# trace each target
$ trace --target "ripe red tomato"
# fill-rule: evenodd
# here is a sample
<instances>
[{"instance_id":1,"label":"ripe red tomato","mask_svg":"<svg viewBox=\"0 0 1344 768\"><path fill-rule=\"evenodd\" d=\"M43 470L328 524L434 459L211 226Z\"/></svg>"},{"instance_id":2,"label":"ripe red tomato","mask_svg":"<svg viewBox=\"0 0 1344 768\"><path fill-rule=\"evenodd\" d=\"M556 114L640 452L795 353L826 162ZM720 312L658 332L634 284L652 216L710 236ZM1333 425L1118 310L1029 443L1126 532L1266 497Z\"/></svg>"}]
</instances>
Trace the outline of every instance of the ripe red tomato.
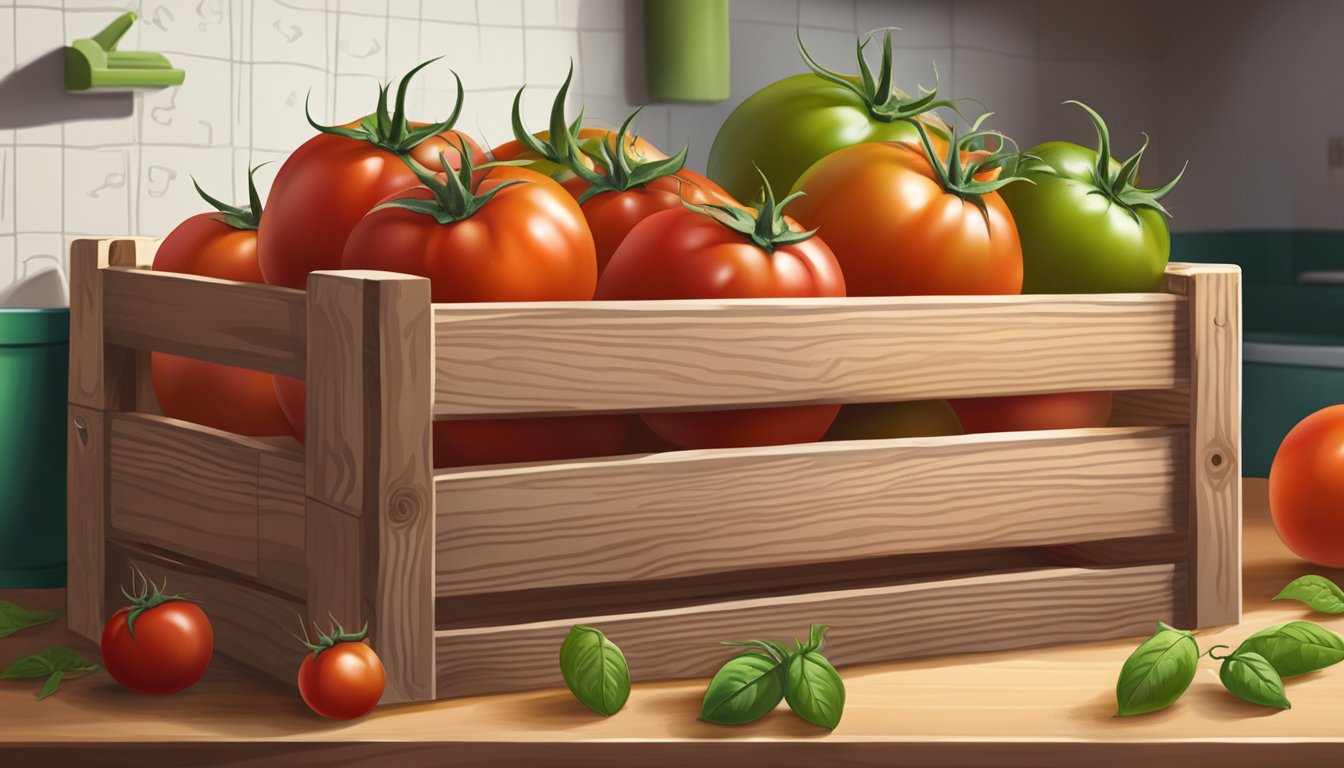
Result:
<instances>
[{"instance_id":1,"label":"ripe red tomato","mask_svg":"<svg viewBox=\"0 0 1344 768\"><path fill-rule=\"evenodd\" d=\"M210 622L199 606L180 596L163 594L161 586L149 584L146 579L146 587L132 599L132 605L119 609L107 622L101 638L102 657L109 674L122 686L142 693L160 695L175 693L193 685L203 675L211 660L213 649L213 634Z\"/></svg>"},{"instance_id":2,"label":"ripe red tomato","mask_svg":"<svg viewBox=\"0 0 1344 768\"><path fill-rule=\"evenodd\" d=\"M793 207L793 214L804 227L815 228L833 250L844 271L851 295L913 295L1016 294L1021 292L1023 276L1022 250L1012 217L997 192L969 193L948 185L949 171L934 167L922 146L901 142L875 142L845 147L819 160L800 177L795 188L806 193ZM984 174L958 172L963 190L992 187L1008 181L985 178ZM967 153L962 160L985 160Z\"/></svg>"},{"instance_id":3,"label":"ripe red tomato","mask_svg":"<svg viewBox=\"0 0 1344 768\"><path fill-rule=\"evenodd\" d=\"M1344 405L1334 405L1311 414L1294 427L1282 441L1271 466L1269 477L1269 502L1274 525L1281 539L1298 556L1317 565L1333 568L1344 568Z\"/></svg>"},{"instance_id":4,"label":"ripe red tomato","mask_svg":"<svg viewBox=\"0 0 1344 768\"><path fill-rule=\"evenodd\" d=\"M418 184L414 173L403 158L408 156L431 170L443 171L443 156L453 170L461 166L460 146L465 146L473 161L482 162L485 157L476 143L462 132L450 130L457 117L456 109L447 121L432 125L407 121L399 106L396 114L388 115L385 103L380 111L356 122L336 127L319 127L323 132L301 145L285 162L278 173L270 191L267 216L259 229L258 254L262 272L268 284L304 289L310 271L339 268L341 254L350 231L381 199ZM409 72L400 83L399 105L410 78L428 62ZM458 109L461 105L460 81Z\"/></svg>"},{"instance_id":5,"label":"ripe red tomato","mask_svg":"<svg viewBox=\"0 0 1344 768\"><path fill-rule=\"evenodd\" d=\"M255 436L288 435L292 431L277 401L269 374L162 353L151 353L151 379L158 404L164 415L239 434ZM194 215L181 223L161 242L152 265L155 270L247 282L263 283L257 259L257 223L263 213L250 172L248 176L252 205L245 209L226 205L200 192L219 212Z\"/></svg>"},{"instance_id":6,"label":"ripe red tomato","mask_svg":"<svg viewBox=\"0 0 1344 768\"><path fill-rule=\"evenodd\" d=\"M1112 393L1108 391L1059 393L998 397L955 399L949 401L967 434L975 433L1104 427L1109 421L1112 404Z\"/></svg>"},{"instance_id":7,"label":"ripe red tomato","mask_svg":"<svg viewBox=\"0 0 1344 768\"><path fill-rule=\"evenodd\" d=\"M597 300L633 299L638 300L740 298L844 297L846 281L828 246L817 237L805 237L795 222L778 214L772 194L767 190L765 203L756 215L739 210L735 223L680 207L653 214L634 227L617 249L598 283ZM657 435L684 448L734 447L816 441L823 436L839 409L839 405L811 405L704 412L643 414L641 418Z\"/></svg>"},{"instance_id":8,"label":"ripe red tomato","mask_svg":"<svg viewBox=\"0 0 1344 768\"><path fill-rule=\"evenodd\" d=\"M345 720L357 718L369 712L378 702L384 692L386 677L385 669L377 655L364 641L365 633L347 633L339 626L328 635L321 635L318 644L306 644L311 653L306 654L298 672L297 681L301 697L314 713L330 719Z\"/></svg>"}]
</instances>

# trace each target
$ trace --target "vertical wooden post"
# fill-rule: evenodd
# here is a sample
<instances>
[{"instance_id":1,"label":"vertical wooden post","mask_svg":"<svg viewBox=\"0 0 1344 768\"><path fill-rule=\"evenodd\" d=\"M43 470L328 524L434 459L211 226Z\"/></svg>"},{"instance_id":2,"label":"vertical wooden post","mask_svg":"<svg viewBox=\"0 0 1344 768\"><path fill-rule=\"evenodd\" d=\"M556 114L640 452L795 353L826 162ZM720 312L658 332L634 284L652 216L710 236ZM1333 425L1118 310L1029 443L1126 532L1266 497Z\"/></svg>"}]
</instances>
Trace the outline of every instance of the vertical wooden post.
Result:
<instances>
[{"instance_id":1,"label":"vertical wooden post","mask_svg":"<svg viewBox=\"0 0 1344 768\"><path fill-rule=\"evenodd\" d=\"M1191 626L1202 627L1239 623L1242 604L1241 563L1242 509L1241 504L1241 302L1240 269L1233 265L1171 264L1167 271L1167 291L1186 295L1189 299L1191 420L1190 425L1190 543L1188 613Z\"/></svg>"},{"instance_id":2,"label":"vertical wooden post","mask_svg":"<svg viewBox=\"0 0 1344 768\"><path fill-rule=\"evenodd\" d=\"M94 640L100 636L105 617L104 604L105 563L104 536L108 510L106 413L110 411L134 410L137 396L137 357L133 351L105 344L103 333L103 302L101 269L108 266L149 266L158 241L125 239L79 239L72 242L70 260L71 295L68 396L70 421L67 428L67 621L72 631Z\"/></svg>"},{"instance_id":3,"label":"vertical wooden post","mask_svg":"<svg viewBox=\"0 0 1344 768\"><path fill-rule=\"evenodd\" d=\"M306 441L308 611L311 619L324 623L329 613L348 627L369 623L371 642L388 671L383 703L429 700L435 697L433 481L432 467L433 323L428 279L382 272L315 272L308 281Z\"/></svg>"}]
</instances>

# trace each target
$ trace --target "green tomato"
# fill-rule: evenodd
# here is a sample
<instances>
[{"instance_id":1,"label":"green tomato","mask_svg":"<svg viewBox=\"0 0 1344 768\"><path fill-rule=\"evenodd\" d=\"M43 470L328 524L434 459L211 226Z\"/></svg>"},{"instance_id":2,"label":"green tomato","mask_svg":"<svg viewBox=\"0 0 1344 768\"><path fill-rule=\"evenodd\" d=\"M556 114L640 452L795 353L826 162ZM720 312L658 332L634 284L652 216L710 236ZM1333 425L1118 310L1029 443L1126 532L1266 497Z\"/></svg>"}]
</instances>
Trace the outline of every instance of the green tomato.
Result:
<instances>
[{"instance_id":1,"label":"green tomato","mask_svg":"<svg viewBox=\"0 0 1344 768\"><path fill-rule=\"evenodd\" d=\"M1075 293L1150 292L1159 289L1170 254L1170 233L1159 201L1181 177L1156 190L1137 189L1133 184L1144 149L1122 164L1109 157L1109 135L1101 117L1081 103L1097 127L1100 149L1094 150L1066 142L1047 142L1027 151L1018 173L1033 183L1016 183L998 191L1014 217L1021 242L1024 267L1023 293Z\"/></svg>"},{"instance_id":2,"label":"green tomato","mask_svg":"<svg viewBox=\"0 0 1344 768\"><path fill-rule=\"evenodd\" d=\"M814 163L837 149L865 142L919 140L917 129L905 119L950 103L937 100L935 91L924 91L910 98L894 87L890 30L885 34L882 67L876 80L863 55L864 40L857 45L860 76L841 75L817 65L799 42L800 53L813 72L788 77L765 87L746 99L728 116L717 135L708 158L708 175L736 198L748 203L757 198L762 188L758 167L772 188L781 193L791 189L799 177ZM925 121L940 133L942 125L932 118Z\"/></svg>"}]
</instances>

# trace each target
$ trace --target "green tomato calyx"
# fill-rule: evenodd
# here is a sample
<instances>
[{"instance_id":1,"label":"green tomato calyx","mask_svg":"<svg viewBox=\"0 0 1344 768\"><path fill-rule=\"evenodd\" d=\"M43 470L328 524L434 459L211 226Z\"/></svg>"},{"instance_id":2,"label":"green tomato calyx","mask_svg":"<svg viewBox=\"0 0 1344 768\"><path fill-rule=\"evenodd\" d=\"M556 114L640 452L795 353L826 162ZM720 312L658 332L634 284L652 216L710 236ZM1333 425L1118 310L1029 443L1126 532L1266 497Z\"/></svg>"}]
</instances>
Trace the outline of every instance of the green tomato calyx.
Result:
<instances>
[{"instance_id":1,"label":"green tomato calyx","mask_svg":"<svg viewBox=\"0 0 1344 768\"><path fill-rule=\"evenodd\" d=\"M166 603L181 601L195 601L187 594L165 594L166 580L162 585L154 584L137 566L132 566L132 589L139 578L140 588L134 595L122 587L121 592L130 603L130 610L126 620L127 629L132 639L136 640L134 628L135 621L145 612Z\"/></svg>"},{"instance_id":2,"label":"green tomato calyx","mask_svg":"<svg viewBox=\"0 0 1344 768\"><path fill-rule=\"evenodd\" d=\"M196 190L201 197L223 215L218 218L230 226L242 230L257 230L264 209L255 185L254 176L256 170L270 163L265 162L251 168L248 173L249 206L239 207L226 204L206 193L192 176L192 181Z\"/></svg>"},{"instance_id":3,"label":"green tomato calyx","mask_svg":"<svg viewBox=\"0 0 1344 768\"><path fill-rule=\"evenodd\" d=\"M980 126L995 113L986 113L977 118L965 136L959 136L955 127L950 128L948 156L940 160L932 146L927 132L919 120L909 119L918 132L923 150L938 182L945 191L958 196L983 208L982 196L993 192L1011 183L1022 181L1032 182L1004 166L1005 158L1018 154L1005 152L1005 146L1013 140L998 131L981 130ZM990 137L996 138L997 148L968 163L963 160L962 153L976 148L983 148ZM976 178L977 174L997 166L1001 168L998 179L983 181Z\"/></svg>"},{"instance_id":4,"label":"green tomato calyx","mask_svg":"<svg viewBox=\"0 0 1344 768\"><path fill-rule=\"evenodd\" d=\"M471 154L463 141L458 143L462 167L455 171L451 167L444 152L440 154L445 180L439 180L439 174L421 165L408 155L402 158L424 187L432 193L434 199L398 198L381 203L369 212L390 208L400 208L432 217L440 224L448 224L470 218L504 188L527 182L521 179L507 179L483 194L477 194L480 180L474 180L474 171L485 168L501 166L520 166L530 164L530 160L494 161L473 167Z\"/></svg>"},{"instance_id":5,"label":"green tomato calyx","mask_svg":"<svg viewBox=\"0 0 1344 768\"><path fill-rule=\"evenodd\" d=\"M865 48L871 40L871 35L856 39L856 52L860 74L856 76L842 74L821 66L807 51L798 32L798 48L804 61L815 75L845 88L861 99L874 119L884 122L891 122L915 117L941 107L957 108L953 101L937 98L938 76L935 65L935 84L931 90L918 85L918 95L910 96L894 85L894 72L891 27L884 30L881 64L876 78L865 56Z\"/></svg>"},{"instance_id":6,"label":"green tomato calyx","mask_svg":"<svg viewBox=\"0 0 1344 768\"><path fill-rule=\"evenodd\" d=\"M526 86L520 87L513 102L511 123L514 136L523 147L544 160L563 166L568 164L570 145L578 141L578 134L582 125L585 110L581 107L577 118L571 123L567 123L565 117L565 104L572 81L573 65L572 59L568 73L552 104L548 138L543 141L528 131L524 125L521 114L521 99Z\"/></svg>"},{"instance_id":7,"label":"green tomato calyx","mask_svg":"<svg viewBox=\"0 0 1344 768\"><path fill-rule=\"evenodd\" d=\"M692 204L683 200L682 205L689 210L711 217L725 226L748 237L753 243L768 253L772 253L780 247L805 241L814 235L818 230L800 231L792 230L781 212L790 202L806 194L800 190L777 202L768 180L762 171L756 167L763 184L762 200L754 210L726 204Z\"/></svg>"},{"instance_id":8,"label":"green tomato calyx","mask_svg":"<svg viewBox=\"0 0 1344 768\"><path fill-rule=\"evenodd\" d=\"M453 72L457 87L456 103L451 115L444 121L416 128L412 128L406 116L405 103L406 94L410 81L422 69L439 59L435 58L424 62L412 69L401 80L396 91L394 111L389 114L388 103L388 94L390 83L380 86L378 103L375 112L364 117L356 127L334 126L323 126L314 121L309 111L308 98L305 98L305 114L311 126L320 132L370 143L386 151L401 155L405 155L428 138L451 129L459 117L464 99L464 89L459 76Z\"/></svg>"},{"instance_id":9,"label":"green tomato calyx","mask_svg":"<svg viewBox=\"0 0 1344 768\"><path fill-rule=\"evenodd\" d=\"M1109 131L1107 125L1099 114L1089 106L1077 100L1070 100L1063 103L1077 105L1085 111L1095 126L1098 137L1097 161L1093 171L1093 183L1097 188L1093 193L1102 194L1134 215L1137 208L1150 208L1170 217L1170 213L1161 205L1160 200L1170 193L1183 176L1188 164L1184 165L1176 177L1165 185L1152 189L1142 189L1134 186L1140 162L1149 144L1149 136L1143 133L1143 143L1135 154L1121 164L1118 169L1113 169Z\"/></svg>"},{"instance_id":10,"label":"green tomato calyx","mask_svg":"<svg viewBox=\"0 0 1344 768\"><path fill-rule=\"evenodd\" d=\"M314 661L324 651L343 643L364 641L367 637L368 626L367 621L358 632L348 632L333 615L329 614L331 622L331 628L324 634L314 621L314 628L318 635L316 644L309 639L306 626L301 625L304 631L304 637L300 638L295 636L305 647L313 653Z\"/></svg>"},{"instance_id":11,"label":"green tomato calyx","mask_svg":"<svg viewBox=\"0 0 1344 768\"><path fill-rule=\"evenodd\" d=\"M609 191L620 192L646 185L659 178L675 175L685 166L689 146L685 144L675 156L657 160L646 160L632 153L635 138L628 135L630 124L642 110L642 105L624 120L615 138L613 150L612 142L599 140L596 151L573 141L569 143L567 160L569 167L576 176L591 185L577 200L580 205L596 195ZM605 174L586 166L581 156L581 152L605 168Z\"/></svg>"}]
</instances>

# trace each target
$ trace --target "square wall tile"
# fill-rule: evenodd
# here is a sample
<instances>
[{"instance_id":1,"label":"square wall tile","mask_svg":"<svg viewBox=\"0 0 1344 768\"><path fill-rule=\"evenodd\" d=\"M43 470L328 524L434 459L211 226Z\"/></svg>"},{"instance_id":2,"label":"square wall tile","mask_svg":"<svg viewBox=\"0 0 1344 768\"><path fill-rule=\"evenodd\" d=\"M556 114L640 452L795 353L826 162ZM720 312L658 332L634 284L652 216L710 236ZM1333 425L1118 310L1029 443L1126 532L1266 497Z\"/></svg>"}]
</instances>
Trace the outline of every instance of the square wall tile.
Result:
<instances>
[{"instance_id":1,"label":"square wall tile","mask_svg":"<svg viewBox=\"0 0 1344 768\"><path fill-rule=\"evenodd\" d=\"M493 90L467 93L467 105L456 127L468 134L486 149L505 143L513 138L510 122L511 111L514 94L504 90ZM544 116L535 120L524 111L524 124L532 131L541 130L546 124ZM545 99L548 114L550 100L555 96L553 92L545 95L539 93L534 95ZM442 98L447 101L447 93ZM525 106L528 100L524 98Z\"/></svg>"},{"instance_id":2,"label":"square wall tile","mask_svg":"<svg viewBox=\"0 0 1344 768\"><path fill-rule=\"evenodd\" d=\"M62 150L58 147L18 147L14 153L15 163L14 204L17 227L20 232L60 232L62 228Z\"/></svg>"},{"instance_id":3,"label":"square wall tile","mask_svg":"<svg viewBox=\"0 0 1344 768\"><path fill-rule=\"evenodd\" d=\"M15 61L16 35L0 33L0 78L3 78L15 69ZM15 29L15 9L11 7L0 7L0 30L7 29ZM0 276L4 275L0 271Z\"/></svg>"},{"instance_id":4,"label":"square wall tile","mask_svg":"<svg viewBox=\"0 0 1344 768\"><path fill-rule=\"evenodd\" d=\"M384 80L396 80L423 61L420 54L421 38L420 21L392 17L387 21L387 50Z\"/></svg>"},{"instance_id":5,"label":"square wall tile","mask_svg":"<svg viewBox=\"0 0 1344 768\"><path fill-rule=\"evenodd\" d=\"M1038 21L1036 0L953 0L953 29L955 46L1022 56L1035 56L1037 52Z\"/></svg>"},{"instance_id":6,"label":"square wall tile","mask_svg":"<svg viewBox=\"0 0 1344 768\"><path fill-rule=\"evenodd\" d=\"M208 206L198 195L192 184L193 177L206 191L217 190L226 195L234 186L233 150L229 148L186 148L145 146L142 150L138 191L137 229L141 235L162 237L189 216L208 210Z\"/></svg>"},{"instance_id":7,"label":"square wall tile","mask_svg":"<svg viewBox=\"0 0 1344 768\"><path fill-rule=\"evenodd\" d=\"M895 74L895 84L909 94L915 94L920 85L931 90L937 84L940 93L950 90L953 80L953 49L949 48L898 48L893 51L893 66Z\"/></svg>"},{"instance_id":8,"label":"square wall tile","mask_svg":"<svg viewBox=\"0 0 1344 768\"><path fill-rule=\"evenodd\" d=\"M456 72L467 89L481 88L480 78L481 66L481 37L479 29L473 25L426 22L420 25L419 57L422 61L437 57L442 58L422 71L417 78L425 88L452 89L456 88L452 73ZM521 61L517 64L521 70Z\"/></svg>"},{"instance_id":9,"label":"square wall tile","mask_svg":"<svg viewBox=\"0 0 1344 768\"><path fill-rule=\"evenodd\" d=\"M577 66L584 95L623 97L626 92L626 38L624 32L586 30L580 30L580 54Z\"/></svg>"},{"instance_id":10,"label":"square wall tile","mask_svg":"<svg viewBox=\"0 0 1344 768\"><path fill-rule=\"evenodd\" d=\"M523 0L523 23L528 27L559 27L559 9L557 0Z\"/></svg>"},{"instance_id":11,"label":"square wall tile","mask_svg":"<svg viewBox=\"0 0 1344 768\"><path fill-rule=\"evenodd\" d=\"M252 66L251 105L251 143L253 147L273 151L291 151L315 133L304 116L305 100L310 95L311 112L315 121L329 123L335 122L329 100L327 81L325 74L306 67L288 64L256 64Z\"/></svg>"},{"instance_id":12,"label":"square wall tile","mask_svg":"<svg viewBox=\"0 0 1344 768\"><path fill-rule=\"evenodd\" d=\"M0 146L0 233L7 234L12 234L16 231L15 210L15 148L6 146Z\"/></svg>"},{"instance_id":13,"label":"square wall tile","mask_svg":"<svg viewBox=\"0 0 1344 768\"><path fill-rule=\"evenodd\" d=\"M861 34L888 27L898 27L899 31L893 33L894 48L921 47L943 48L952 46L952 0L856 0L856 30Z\"/></svg>"},{"instance_id":14,"label":"square wall tile","mask_svg":"<svg viewBox=\"0 0 1344 768\"><path fill-rule=\"evenodd\" d=\"M14 282L17 269L16 238L12 235L2 235L0 239L0 291Z\"/></svg>"},{"instance_id":15,"label":"square wall tile","mask_svg":"<svg viewBox=\"0 0 1344 768\"><path fill-rule=\"evenodd\" d=\"M477 0L477 20L480 25L515 26L523 25L523 13L521 0Z\"/></svg>"},{"instance_id":16,"label":"square wall tile","mask_svg":"<svg viewBox=\"0 0 1344 768\"><path fill-rule=\"evenodd\" d=\"M1001 131L1018 142L1021 147L1028 148L1040 142L1037 76L1037 64L1034 59L978 50L957 48L953 50L953 71L947 95L960 99L977 99L980 103L965 103L962 108L968 118L974 118L982 109L996 113L985 127Z\"/></svg>"},{"instance_id":17,"label":"square wall tile","mask_svg":"<svg viewBox=\"0 0 1344 768\"><path fill-rule=\"evenodd\" d=\"M183 55L174 56L176 62L188 71L191 84L145 92L139 106L141 132L140 139L147 143L166 143L205 146L227 145L233 141L231 112L233 81L232 66L229 62Z\"/></svg>"},{"instance_id":18,"label":"square wall tile","mask_svg":"<svg viewBox=\"0 0 1344 768\"><path fill-rule=\"evenodd\" d=\"M733 21L754 21L794 26L799 18L799 0L730 0L730 16Z\"/></svg>"},{"instance_id":19,"label":"square wall tile","mask_svg":"<svg viewBox=\"0 0 1344 768\"><path fill-rule=\"evenodd\" d=\"M577 30L553 29L528 29L524 30L526 70L526 83L530 85L545 85L558 86L562 85L572 62L577 68L580 55L580 38Z\"/></svg>"},{"instance_id":20,"label":"square wall tile","mask_svg":"<svg viewBox=\"0 0 1344 768\"><path fill-rule=\"evenodd\" d=\"M59 50L66 44L63 13L58 10L43 8L20 7L15 9L14 17L15 21L13 40L16 67L21 67L45 55L53 55L60 56ZM23 34L16 34L21 30Z\"/></svg>"},{"instance_id":21,"label":"square wall tile","mask_svg":"<svg viewBox=\"0 0 1344 768\"><path fill-rule=\"evenodd\" d=\"M627 26L629 7L627 0L561 0L560 11L562 26L571 26L565 21L573 15L576 19L575 25L581 29L604 30L625 30Z\"/></svg>"},{"instance_id":22,"label":"square wall tile","mask_svg":"<svg viewBox=\"0 0 1344 768\"><path fill-rule=\"evenodd\" d=\"M480 38L479 67L475 78L466 86L483 89L492 88L515 89L525 80L524 49L524 37L522 28L481 26L479 30Z\"/></svg>"},{"instance_id":23,"label":"square wall tile","mask_svg":"<svg viewBox=\"0 0 1344 768\"><path fill-rule=\"evenodd\" d=\"M422 0L385 0L377 4L384 6L387 15L391 18L420 21Z\"/></svg>"},{"instance_id":24,"label":"square wall tile","mask_svg":"<svg viewBox=\"0 0 1344 768\"><path fill-rule=\"evenodd\" d=\"M280 0L254 0L252 18L248 29L243 33L249 35L251 43L251 60L255 63L287 63L308 65L320 71L327 70L330 47L327 42L334 36L335 17L319 10L307 10Z\"/></svg>"},{"instance_id":25,"label":"square wall tile","mask_svg":"<svg viewBox=\"0 0 1344 768\"><path fill-rule=\"evenodd\" d=\"M338 10L343 13L350 13L383 18L389 11L389 3L385 0L339 0Z\"/></svg>"},{"instance_id":26,"label":"square wall tile","mask_svg":"<svg viewBox=\"0 0 1344 768\"><path fill-rule=\"evenodd\" d=\"M232 56L230 45L234 31L230 5L224 0L201 0L197 2L178 3L160 2L149 4L141 23L136 25L139 29L140 39L134 47L138 49L164 53L178 66L177 58L172 54L180 54L227 59ZM97 14L90 17L97 25L106 24L106 17ZM188 72L189 81L194 74L192 70L183 66Z\"/></svg>"},{"instance_id":27,"label":"square wall tile","mask_svg":"<svg viewBox=\"0 0 1344 768\"><path fill-rule=\"evenodd\" d=\"M856 28L855 0L800 0L797 24L801 27L840 30L853 32Z\"/></svg>"},{"instance_id":28,"label":"square wall tile","mask_svg":"<svg viewBox=\"0 0 1344 768\"><path fill-rule=\"evenodd\" d=\"M666 151L676 151L684 142L689 144L687 166L701 173L705 172L710 151L719 128L731 112L734 105L730 102L678 105L669 112L669 136Z\"/></svg>"},{"instance_id":29,"label":"square wall tile","mask_svg":"<svg viewBox=\"0 0 1344 768\"><path fill-rule=\"evenodd\" d=\"M349 75L341 74L335 78L335 103L334 108L337 121L342 123L357 119L371 112L376 107L379 89L381 84L379 79L361 75ZM395 103L391 94L389 94L389 110L395 110Z\"/></svg>"},{"instance_id":30,"label":"square wall tile","mask_svg":"<svg viewBox=\"0 0 1344 768\"><path fill-rule=\"evenodd\" d=\"M338 30L336 38L336 74L341 75L364 75L383 80L387 75L389 21L385 18L372 18L341 13L338 17Z\"/></svg>"},{"instance_id":31,"label":"square wall tile","mask_svg":"<svg viewBox=\"0 0 1344 768\"><path fill-rule=\"evenodd\" d=\"M64 146L69 147L104 147L110 145L130 145L136 141L138 122L143 114L142 103L137 100L134 111L130 116L102 119L70 121L64 124Z\"/></svg>"},{"instance_id":32,"label":"square wall tile","mask_svg":"<svg viewBox=\"0 0 1344 768\"><path fill-rule=\"evenodd\" d=\"M587 0L556 0L557 26L564 28L578 28L585 25L587 18L587 10L580 5Z\"/></svg>"},{"instance_id":33,"label":"square wall tile","mask_svg":"<svg viewBox=\"0 0 1344 768\"><path fill-rule=\"evenodd\" d=\"M130 190L132 173L129 148L103 150L65 149L64 182L65 234L92 235L131 232Z\"/></svg>"},{"instance_id":34,"label":"square wall tile","mask_svg":"<svg viewBox=\"0 0 1344 768\"><path fill-rule=\"evenodd\" d=\"M242 204L247 199L246 175L247 170L266 163L264 167L258 169L254 177L254 182L264 205L276 175L291 154L286 152L274 152L235 147L232 154L233 183L231 201Z\"/></svg>"},{"instance_id":35,"label":"square wall tile","mask_svg":"<svg viewBox=\"0 0 1344 768\"><path fill-rule=\"evenodd\" d=\"M443 21L472 24L477 23L477 0L421 0L420 16L425 20Z\"/></svg>"},{"instance_id":36,"label":"square wall tile","mask_svg":"<svg viewBox=\"0 0 1344 768\"><path fill-rule=\"evenodd\" d=\"M58 232L19 234L15 239L15 250L13 280L18 280L48 265L55 266L68 272L68 249L65 238Z\"/></svg>"}]
</instances>

